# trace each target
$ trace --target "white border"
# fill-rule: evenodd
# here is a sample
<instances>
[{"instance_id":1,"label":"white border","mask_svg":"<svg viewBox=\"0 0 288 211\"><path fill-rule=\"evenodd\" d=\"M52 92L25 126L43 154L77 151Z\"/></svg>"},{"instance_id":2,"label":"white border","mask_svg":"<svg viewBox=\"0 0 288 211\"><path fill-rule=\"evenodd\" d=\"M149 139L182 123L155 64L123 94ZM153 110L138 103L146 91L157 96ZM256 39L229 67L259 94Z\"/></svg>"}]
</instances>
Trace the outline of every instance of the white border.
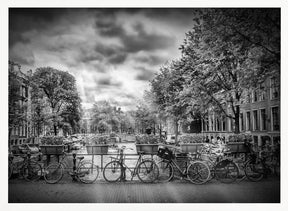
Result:
<instances>
[{"instance_id":1,"label":"white border","mask_svg":"<svg viewBox=\"0 0 288 211\"><path fill-rule=\"evenodd\" d=\"M281 33L282 40L281 41L282 56L281 65L281 93L285 93L287 87L285 83L287 78L287 49L287 24L288 1L284 0L276 0L272 1L264 0L225 0L220 1L212 0L183 0L179 1L155 0L144 0L140 1L132 0L106 0L102 1L88 0L77 1L75 0L51 0L47 1L31 0L1 0L1 9L0 13L1 29L1 69L0 86L1 90L0 94L1 104L1 125L0 129L1 145L1 166L7 166L7 145L8 135L7 133L8 129L7 125L8 121L8 96L7 89L8 85L7 81L8 75L8 53L8 8L11 7L281 7L281 24L282 28ZM95 209L100 210L109 208L114 209L119 209L129 211L135 211L136 209L147 210L176 210L193 209L198 211L203 210L222 210L226 208L233 209L234 211L252 209L254 210L259 209L263 211L275 209L276 210L287 210L287 177L287 168L283 163L287 164L287 153L284 153L287 148L287 125L282 120L286 119L281 117L281 146L282 162L281 170L282 175L281 186L281 204L240 204L236 203L230 204L32 204L8 204L8 186L5 175L1 175L1 184L2 190L1 199L1 210L49 210L57 208L62 209L76 210L83 209ZM281 99L281 115L288 115L284 108L287 108L287 99L282 94Z\"/></svg>"}]
</instances>

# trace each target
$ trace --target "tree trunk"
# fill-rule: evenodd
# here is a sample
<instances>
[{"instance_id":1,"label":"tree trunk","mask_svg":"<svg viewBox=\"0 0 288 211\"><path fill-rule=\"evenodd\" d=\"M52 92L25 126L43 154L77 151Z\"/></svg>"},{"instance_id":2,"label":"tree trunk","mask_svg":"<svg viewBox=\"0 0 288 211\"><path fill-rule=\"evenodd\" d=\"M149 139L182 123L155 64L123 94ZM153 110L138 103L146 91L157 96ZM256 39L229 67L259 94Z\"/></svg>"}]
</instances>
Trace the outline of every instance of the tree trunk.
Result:
<instances>
[{"instance_id":1,"label":"tree trunk","mask_svg":"<svg viewBox=\"0 0 288 211\"><path fill-rule=\"evenodd\" d=\"M240 113L240 106L238 105L236 105L235 117L234 122L235 120L235 131L233 131L237 134L241 133L240 132L240 125L239 121Z\"/></svg>"},{"instance_id":2,"label":"tree trunk","mask_svg":"<svg viewBox=\"0 0 288 211\"><path fill-rule=\"evenodd\" d=\"M54 129L54 135L57 136L57 125L55 124L53 125Z\"/></svg>"},{"instance_id":3,"label":"tree trunk","mask_svg":"<svg viewBox=\"0 0 288 211\"><path fill-rule=\"evenodd\" d=\"M179 123L178 125L178 119L176 119L175 122L175 131L174 129L175 135L175 144L178 144L178 127Z\"/></svg>"},{"instance_id":4,"label":"tree trunk","mask_svg":"<svg viewBox=\"0 0 288 211\"><path fill-rule=\"evenodd\" d=\"M162 135L162 123L160 119L159 130L159 136L161 139Z\"/></svg>"}]
</instances>

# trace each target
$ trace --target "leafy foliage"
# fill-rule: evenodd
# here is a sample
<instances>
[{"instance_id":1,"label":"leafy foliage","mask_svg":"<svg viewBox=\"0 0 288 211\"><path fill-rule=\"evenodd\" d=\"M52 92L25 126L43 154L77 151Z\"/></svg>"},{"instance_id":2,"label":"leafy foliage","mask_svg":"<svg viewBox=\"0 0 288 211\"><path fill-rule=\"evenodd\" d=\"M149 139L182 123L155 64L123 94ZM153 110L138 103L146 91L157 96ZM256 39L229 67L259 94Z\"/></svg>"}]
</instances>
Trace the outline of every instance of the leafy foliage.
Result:
<instances>
[{"instance_id":1,"label":"leafy foliage","mask_svg":"<svg viewBox=\"0 0 288 211\"><path fill-rule=\"evenodd\" d=\"M268 76L273 75L279 77L280 69L280 9L200 9L192 30L186 33L186 38L180 48L182 55L181 59L170 63L162 67L159 74L151 81L151 90L155 97L155 101L161 110L164 110L178 119L186 119L190 117L196 119L205 117L211 109L220 116L224 115L234 120L235 124L235 132L239 133L239 124L240 106L241 100L245 99L248 91L264 81Z\"/></svg>"},{"instance_id":2,"label":"leafy foliage","mask_svg":"<svg viewBox=\"0 0 288 211\"><path fill-rule=\"evenodd\" d=\"M202 134L183 134L185 135L181 135L179 138L179 142L182 143L204 143L205 141L205 136L204 138Z\"/></svg>"},{"instance_id":3,"label":"leafy foliage","mask_svg":"<svg viewBox=\"0 0 288 211\"><path fill-rule=\"evenodd\" d=\"M68 132L75 132L79 131L79 122L81 117L81 113L80 98L77 91L75 79L72 75L67 72L62 71L49 67L44 67L36 69L36 71L32 77L32 89L31 93L32 103L34 104L33 108L34 118L38 124L48 124L53 127L55 136L58 132L58 128L62 128Z\"/></svg>"},{"instance_id":4,"label":"leafy foliage","mask_svg":"<svg viewBox=\"0 0 288 211\"><path fill-rule=\"evenodd\" d=\"M164 140L157 135L140 134L142 135L137 135L135 136L136 140L136 144L153 144L164 143Z\"/></svg>"}]
</instances>

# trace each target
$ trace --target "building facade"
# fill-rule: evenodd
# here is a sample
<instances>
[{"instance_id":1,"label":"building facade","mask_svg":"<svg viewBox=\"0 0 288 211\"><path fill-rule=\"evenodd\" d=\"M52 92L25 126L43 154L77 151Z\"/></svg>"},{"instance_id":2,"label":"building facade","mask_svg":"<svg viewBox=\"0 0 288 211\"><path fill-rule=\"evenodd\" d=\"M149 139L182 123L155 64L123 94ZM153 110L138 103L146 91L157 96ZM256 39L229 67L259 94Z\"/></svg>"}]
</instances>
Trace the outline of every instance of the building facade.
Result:
<instances>
[{"instance_id":1,"label":"building facade","mask_svg":"<svg viewBox=\"0 0 288 211\"><path fill-rule=\"evenodd\" d=\"M14 120L18 124L9 123L9 147L13 145L19 145L25 142L34 141L29 139L31 136L32 131L29 119L31 114L31 104L30 91L28 75L24 74L21 70L21 66L13 62L9 62L9 74L13 75L13 80L15 81L17 80L16 86L14 90L15 94L13 95L15 99L9 99L9 114L11 113L10 109L13 110L12 115L8 117L13 119L13 111L16 116L22 117ZM12 100L16 101L14 105L18 109L10 108L10 102Z\"/></svg>"},{"instance_id":2,"label":"building facade","mask_svg":"<svg viewBox=\"0 0 288 211\"><path fill-rule=\"evenodd\" d=\"M246 133L252 135L254 143L260 146L268 142L273 145L280 140L280 77L269 77L261 84L255 89L251 91L247 91L246 98L241 101L240 107L239 128L241 133ZM210 111L205 120L202 120L201 125L201 132L204 136L208 136L211 140L212 137L216 138L218 136L224 137L227 139L230 134L232 134L235 128L234 122L232 119L225 116L218 116L212 111ZM229 114L229 106L227 110Z\"/></svg>"}]
</instances>

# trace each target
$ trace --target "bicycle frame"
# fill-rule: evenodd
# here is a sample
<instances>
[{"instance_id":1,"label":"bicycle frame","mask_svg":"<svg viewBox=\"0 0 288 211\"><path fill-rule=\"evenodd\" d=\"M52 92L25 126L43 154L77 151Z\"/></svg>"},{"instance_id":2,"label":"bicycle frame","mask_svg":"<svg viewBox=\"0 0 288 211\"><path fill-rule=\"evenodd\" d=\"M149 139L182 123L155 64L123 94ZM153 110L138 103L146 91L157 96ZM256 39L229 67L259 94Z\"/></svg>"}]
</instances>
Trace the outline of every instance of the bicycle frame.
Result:
<instances>
[{"instance_id":1,"label":"bicycle frame","mask_svg":"<svg viewBox=\"0 0 288 211\"><path fill-rule=\"evenodd\" d=\"M134 168L133 169L133 170L126 165L125 162L125 158L123 153L122 156L120 152L120 158L113 158L113 160L115 160L119 162L121 166L121 176L120 181L125 181L126 177L126 173L125 172L127 168L130 171L131 175L131 179L132 181L134 177L135 177L137 173L136 171L137 167L142 160L143 160L142 155L143 154L140 154L138 160L137 158L137 162Z\"/></svg>"}]
</instances>

